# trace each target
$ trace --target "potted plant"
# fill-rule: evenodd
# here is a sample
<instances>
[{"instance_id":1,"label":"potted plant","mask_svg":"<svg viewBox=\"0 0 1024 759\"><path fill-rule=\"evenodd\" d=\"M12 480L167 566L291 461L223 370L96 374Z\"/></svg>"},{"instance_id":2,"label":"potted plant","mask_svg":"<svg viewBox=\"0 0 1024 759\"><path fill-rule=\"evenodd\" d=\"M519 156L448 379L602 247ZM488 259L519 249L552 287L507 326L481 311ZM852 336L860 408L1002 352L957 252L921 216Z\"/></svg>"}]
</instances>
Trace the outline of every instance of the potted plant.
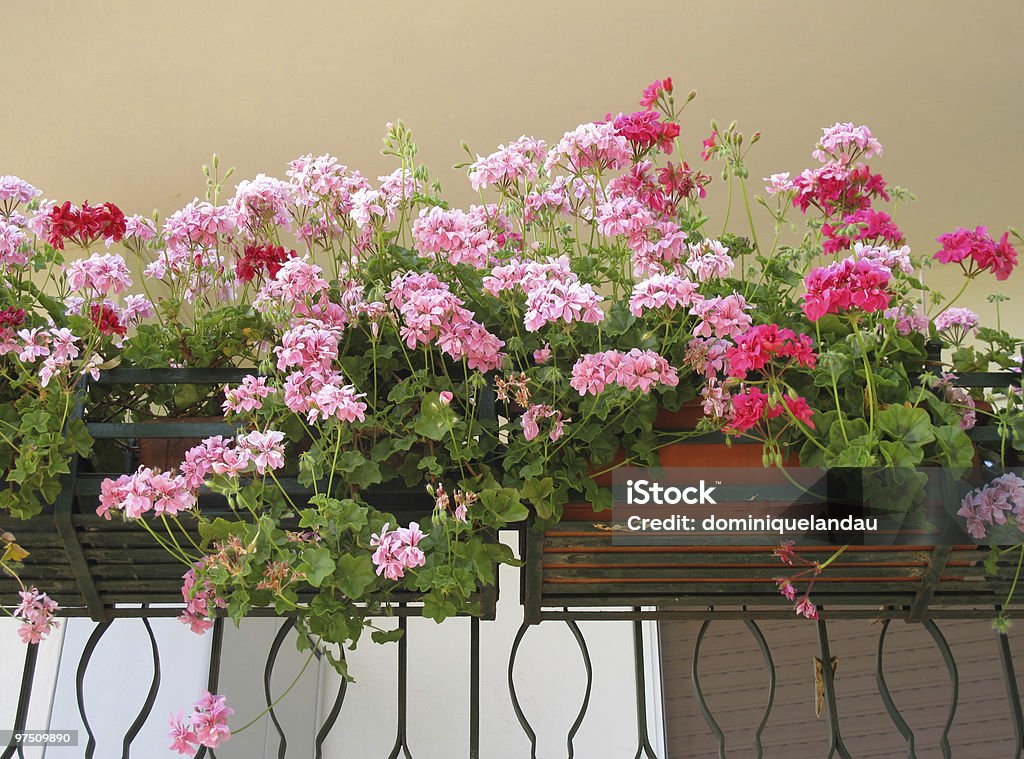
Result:
<instances>
[{"instance_id":1,"label":"potted plant","mask_svg":"<svg viewBox=\"0 0 1024 759\"><path fill-rule=\"evenodd\" d=\"M959 386L966 372L1013 368L1020 342L1000 328L977 329L976 319L925 287L918 274L932 254L912 255L885 204L911 199L867 166L882 147L867 128L841 123L825 130L814 153L820 165L795 177L772 175L764 197L749 197L747 154L760 139L714 123L699 158L720 161L729 201L724 220L713 225L700 204L712 181L699 162L685 162L680 118L695 92L677 102L670 78L647 88L638 111L583 124L550 145L526 136L461 165L482 201L463 210L450 207L418 159L410 133L401 122L389 127L384 148L399 168L374 182L328 155L299 157L280 178L261 175L238 183L228 198L217 159L207 171L208 193L158 222L127 221L120 242L141 264L145 306L119 343L118 370L184 368L164 381L122 382L113 370L86 391L85 419L143 420L224 415L224 434L193 436L162 462L99 463L98 515L125 519L151 534L184 571L182 620L201 633L219 613L239 619L260 606L295 615L305 640L349 645L398 599L415 599L431 619L478 611L476 591L494 582L495 563L517 561L493 537L496 530L527 520L527 614L557 584L571 588L558 599L638 606L684 596L674 580L707 583L687 598L757 598L782 592L805 617L817 614L808 589L796 600L798 581L827 582L821 571L860 562L857 572L883 564L918 589L929 555L879 561L868 552L840 547L815 559L788 546L750 546L732 590L718 571L736 568L718 556L693 562L679 553L621 562L616 576L587 552L610 538L608 474L619 466L755 465L784 480L787 466L971 469L984 462L1006 464L1022 443L1020 398L1009 381L998 398ZM995 241L983 230L959 230L940 239L939 261L960 263L967 279L1009 276L1017 258L1008 236ZM174 730L175 747L214 746L227 735L225 703L208 694ZM93 313L102 258L88 247L85 243L76 314ZM951 344L954 375L944 376L929 340ZM859 598L890 598L892 584L852 588ZM797 577L780 577L773 551L786 562L807 562ZM995 435L969 434L972 415L993 420ZM65 211L50 211L36 234L52 237ZM31 337L8 331L9 355L20 357ZM769 212L771 243L753 219L755 204ZM213 383L211 370L233 370L231 381ZM786 231L797 213L805 222L796 237ZM600 586L597 597L572 586Z\"/></svg>"}]
</instances>

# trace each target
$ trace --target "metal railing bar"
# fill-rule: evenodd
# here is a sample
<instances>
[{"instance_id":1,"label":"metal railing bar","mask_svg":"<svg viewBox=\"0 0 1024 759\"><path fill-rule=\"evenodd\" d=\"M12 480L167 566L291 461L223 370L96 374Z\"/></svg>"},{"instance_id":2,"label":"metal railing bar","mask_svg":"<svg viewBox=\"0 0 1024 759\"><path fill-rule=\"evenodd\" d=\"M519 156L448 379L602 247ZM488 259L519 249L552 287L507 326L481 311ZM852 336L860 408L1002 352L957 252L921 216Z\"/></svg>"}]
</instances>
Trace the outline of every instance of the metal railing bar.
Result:
<instances>
[{"instance_id":1,"label":"metal railing bar","mask_svg":"<svg viewBox=\"0 0 1024 759\"><path fill-rule=\"evenodd\" d=\"M889 625L892 620L883 620L879 636L875 664L875 676L877 687L887 713L906 742L908 751L907 759L916 759L915 735L896 705L884 677L884 645Z\"/></svg>"},{"instance_id":2,"label":"metal railing bar","mask_svg":"<svg viewBox=\"0 0 1024 759\"><path fill-rule=\"evenodd\" d=\"M480 753L480 619L476 617L470 617L470 678L469 753L470 759L479 759Z\"/></svg>"},{"instance_id":3,"label":"metal railing bar","mask_svg":"<svg viewBox=\"0 0 1024 759\"><path fill-rule=\"evenodd\" d=\"M394 745L388 759L397 759L401 752L405 759L413 759L407 744L408 671L408 618L399 616L398 624L403 633L398 641L397 668L398 687L397 692L397 714L396 737Z\"/></svg>"},{"instance_id":4,"label":"metal railing bar","mask_svg":"<svg viewBox=\"0 0 1024 759\"><path fill-rule=\"evenodd\" d=\"M744 621L755 640L762 654L763 659L769 672L769 691L768 698L763 715L754 734L756 758L761 759L763 755L763 749L762 736L770 717L774 702L776 686L776 671L773 658L768 643L758 625L750 619Z\"/></svg>"},{"instance_id":5,"label":"metal railing bar","mask_svg":"<svg viewBox=\"0 0 1024 759\"><path fill-rule=\"evenodd\" d=\"M638 747L633 759L640 759L645 756L649 759L657 759L656 752L651 745L648 726L646 678L645 673L645 659L642 622L638 620L633 622L634 665L635 671L635 690L638 738Z\"/></svg>"},{"instance_id":6,"label":"metal railing bar","mask_svg":"<svg viewBox=\"0 0 1024 759\"><path fill-rule=\"evenodd\" d=\"M151 714L157 697L161 680L161 663L158 645L149 620L143 617L142 622L149 637L154 671L149 691L141 709L136 718L124 736L122 747L122 759L129 759L132 743L139 733Z\"/></svg>"},{"instance_id":7,"label":"metal railing bar","mask_svg":"<svg viewBox=\"0 0 1024 759\"><path fill-rule=\"evenodd\" d=\"M12 727L14 731L24 730L27 718L38 655L38 644L28 644L26 648L24 665L14 723ZM9 745L0 757L0 759L11 759L17 752L19 759L23 759L24 755L22 745Z\"/></svg>"},{"instance_id":8,"label":"metal railing bar","mask_svg":"<svg viewBox=\"0 0 1024 759\"><path fill-rule=\"evenodd\" d=\"M819 617L817 621L817 629L821 662L822 680L828 714L830 734L830 742L829 759L837 753L843 759L853 759L845 745L841 736L838 713L833 670L831 665L832 659L829 644L826 623L824 617Z\"/></svg>"},{"instance_id":9,"label":"metal railing bar","mask_svg":"<svg viewBox=\"0 0 1024 759\"><path fill-rule=\"evenodd\" d=\"M699 671L700 649L707 631L711 623L711 619L705 619L695 639L694 650L691 667L691 678L698 707L707 725L718 741L718 759L727 759L726 746L726 736L712 714L705 698L701 684Z\"/></svg>"},{"instance_id":10,"label":"metal railing bar","mask_svg":"<svg viewBox=\"0 0 1024 759\"><path fill-rule=\"evenodd\" d=\"M98 622L87 641L82 654L76 674L76 691L77 707L88 737L84 755L85 759L93 759L96 747L96 740L86 714L84 700L84 679L92 656L100 640L111 625L110 621Z\"/></svg>"},{"instance_id":11,"label":"metal railing bar","mask_svg":"<svg viewBox=\"0 0 1024 759\"><path fill-rule=\"evenodd\" d=\"M323 744L330 732L334 727L342 709L348 686L348 680L342 677L335 700L330 710L315 737L315 759L323 759ZM344 649L342 647L340 655L344 661Z\"/></svg>"},{"instance_id":12,"label":"metal railing bar","mask_svg":"<svg viewBox=\"0 0 1024 759\"><path fill-rule=\"evenodd\" d=\"M510 697L514 712L520 725L529 739L531 748L530 759L536 759L537 738L535 732L526 717L519 701L514 682L514 669L520 645L524 636L532 624L525 620L520 626L514 639L510 653L507 680Z\"/></svg>"},{"instance_id":13,"label":"metal railing bar","mask_svg":"<svg viewBox=\"0 0 1024 759\"><path fill-rule=\"evenodd\" d=\"M588 646L581 630L576 622L569 619L566 623L579 647L582 657L586 675L586 686L583 701L577 716L567 734L566 742L568 759L573 759L575 750L573 744L577 733L580 728L588 710L593 684L593 669Z\"/></svg>"},{"instance_id":14,"label":"metal railing bar","mask_svg":"<svg viewBox=\"0 0 1024 759\"><path fill-rule=\"evenodd\" d=\"M940 747L945 759L952 759L952 752L949 740L949 733L953 724L958 706L959 694L959 677L955 659L947 641L938 627L931 619L923 622L924 627L932 637L942 656L950 677L951 693L951 704L949 712L940 740Z\"/></svg>"},{"instance_id":15,"label":"metal railing bar","mask_svg":"<svg viewBox=\"0 0 1024 759\"><path fill-rule=\"evenodd\" d=\"M271 693L271 680L274 668L281 647L288 633L295 625L295 619L290 617L283 623L275 636L270 649L264 671L264 694L269 716L278 735L278 759L286 759L287 743L286 735L278 719L274 705L274 700Z\"/></svg>"},{"instance_id":16,"label":"metal railing bar","mask_svg":"<svg viewBox=\"0 0 1024 759\"><path fill-rule=\"evenodd\" d=\"M998 632L997 638L1004 679L1015 736L1015 748L1014 759L1020 759L1024 753L1024 712L1022 712L1021 700L1014 667L1013 656L1008 637L1004 632Z\"/></svg>"}]
</instances>

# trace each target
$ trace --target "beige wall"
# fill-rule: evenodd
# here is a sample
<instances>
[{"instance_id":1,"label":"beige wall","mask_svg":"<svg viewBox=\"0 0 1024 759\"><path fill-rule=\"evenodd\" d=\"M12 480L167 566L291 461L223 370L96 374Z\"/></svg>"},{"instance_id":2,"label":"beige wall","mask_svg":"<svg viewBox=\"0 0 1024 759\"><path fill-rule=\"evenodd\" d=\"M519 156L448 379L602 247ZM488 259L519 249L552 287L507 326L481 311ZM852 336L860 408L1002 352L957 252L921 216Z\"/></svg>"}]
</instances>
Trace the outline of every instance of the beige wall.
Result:
<instances>
[{"instance_id":1,"label":"beige wall","mask_svg":"<svg viewBox=\"0 0 1024 759\"><path fill-rule=\"evenodd\" d=\"M362 3L340 2L275 3L251 0L154 2L150 1L5 3L0 15L4 116L0 172L22 175L54 198L113 200L132 211L172 210L204 189L199 167L216 150L245 177L260 171L282 173L285 161L301 153L329 151L373 176L390 166L378 153L384 122L401 117L415 130L423 157L456 202L472 202L469 184L449 167L461 159L460 138L481 152L525 132L551 140L582 121L631 108L644 84L671 74L679 91L700 90L684 123L684 145L692 161L712 115L765 135L751 166L754 177L805 167L820 126L847 119L868 123L885 145L886 155L872 164L894 183L913 189L921 200L898 217L916 250L931 251L935 234L958 225L1024 226L1018 171L1024 162L1021 89L1024 4L1013 0L962 3L958 0L867 0L854 4L789 1L538 2L534 0ZM1024 275L1017 274L1001 287L1024 303ZM976 306L992 280L987 278L970 303Z\"/></svg>"}]
</instances>

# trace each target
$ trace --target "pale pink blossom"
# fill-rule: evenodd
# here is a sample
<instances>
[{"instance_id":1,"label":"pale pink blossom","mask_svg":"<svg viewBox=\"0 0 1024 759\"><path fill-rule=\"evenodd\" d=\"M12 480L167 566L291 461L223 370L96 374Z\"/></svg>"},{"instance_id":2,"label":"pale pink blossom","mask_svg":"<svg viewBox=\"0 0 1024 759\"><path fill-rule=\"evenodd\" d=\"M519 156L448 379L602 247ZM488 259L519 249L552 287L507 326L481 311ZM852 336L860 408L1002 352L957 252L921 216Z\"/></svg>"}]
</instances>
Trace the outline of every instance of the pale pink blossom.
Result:
<instances>
[{"instance_id":1,"label":"pale pink blossom","mask_svg":"<svg viewBox=\"0 0 1024 759\"><path fill-rule=\"evenodd\" d=\"M247 452L258 474L262 475L284 466L284 432L269 430L265 432L253 431L239 438L238 443L240 449Z\"/></svg>"},{"instance_id":2,"label":"pale pink blossom","mask_svg":"<svg viewBox=\"0 0 1024 759\"><path fill-rule=\"evenodd\" d=\"M263 401L277 390L269 386L265 377L256 377L252 375L248 375L243 378L241 384L233 388L225 385L224 390L225 400L222 405L225 412L240 413L256 411L262 408Z\"/></svg>"},{"instance_id":3,"label":"pale pink blossom","mask_svg":"<svg viewBox=\"0 0 1024 759\"><path fill-rule=\"evenodd\" d=\"M19 591L21 602L12 614L15 618L20 619L22 623L18 630L19 637L27 644L36 644L42 641L59 623L54 616L59 607L46 593L41 593L36 587L31 587L26 590Z\"/></svg>"}]
</instances>

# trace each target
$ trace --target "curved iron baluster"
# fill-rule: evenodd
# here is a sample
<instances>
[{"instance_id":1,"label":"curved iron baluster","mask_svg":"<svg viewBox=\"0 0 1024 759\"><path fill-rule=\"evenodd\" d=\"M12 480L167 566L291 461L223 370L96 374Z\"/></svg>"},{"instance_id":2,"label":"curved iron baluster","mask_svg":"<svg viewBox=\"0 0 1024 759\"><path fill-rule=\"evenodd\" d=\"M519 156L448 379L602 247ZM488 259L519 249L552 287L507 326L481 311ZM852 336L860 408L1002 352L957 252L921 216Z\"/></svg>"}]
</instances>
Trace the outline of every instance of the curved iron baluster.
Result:
<instances>
[{"instance_id":1,"label":"curved iron baluster","mask_svg":"<svg viewBox=\"0 0 1024 759\"><path fill-rule=\"evenodd\" d=\"M26 651L18 702L15 719L12 731L17 732L24 729L30 702L35 673L35 668L38 655L38 644L30 644L25 647ZM19 759L24 759L23 747L19 745L9 745L0 757L0 759L11 759L17 752Z\"/></svg>"},{"instance_id":2,"label":"curved iron baluster","mask_svg":"<svg viewBox=\"0 0 1024 759\"><path fill-rule=\"evenodd\" d=\"M959 678L954 656L945 638L933 620L927 619L922 623L933 639L941 654L950 677L951 695L951 704L948 716L941 737L940 746L945 759L951 759L952 755L951 746L949 740L949 734L957 711L959 695Z\"/></svg>"},{"instance_id":3,"label":"curved iron baluster","mask_svg":"<svg viewBox=\"0 0 1024 759\"><path fill-rule=\"evenodd\" d=\"M1014 666L1012 652L1010 648L1008 636L1001 632L997 634L1000 656L1010 709L1014 725L1015 737L1015 759L1020 759L1024 753L1024 718Z\"/></svg>"},{"instance_id":4,"label":"curved iron baluster","mask_svg":"<svg viewBox=\"0 0 1024 759\"><path fill-rule=\"evenodd\" d=\"M413 759L407 744L407 688L408 662L407 658L408 632L407 617L403 614L399 619L399 628L404 632L398 641L398 688L396 740L388 759L397 759L400 750L406 759Z\"/></svg>"},{"instance_id":5,"label":"curved iron baluster","mask_svg":"<svg viewBox=\"0 0 1024 759\"><path fill-rule=\"evenodd\" d=\"M762 632L752 618L744 621L748 629L754 637L761 652L766 666L769 672L769 691L767 703L761 720L755 732L756 759L761 759L763 755L762 734L769 720L774 701L776 685L776 672L770 648Z\"/></svg>"},{"instance_id":6,"label":"curved iron baluster","mask_svg":"<svg viewBox=\"0 0 1024 759\"><path fill-rule=\"evenodd\" d=\"M633 759L640 759L645 756L649 759L658 759L650 742L647 720L646 684L642 622L638 619L633 622L635 685L638 734L638 747ZM634 612L639 613L642 609L634 607Z\"/></svg>"},{"instance_id":7,"label":"curved iron baluster","mask_svg":"<svg viewBox=\"0 0 1024 759\"><path fill-rule=\"evenodd\" d=\"M331 730L333 729L340 714L347 691L348 681L342 676L335 701L315 737L315 759L323 759L323 744ZM340 655L343 661L345 659L344 650L342 647Z\"/></svg>"},{"instance_id":8,"label":"curved iron baluster","mask_svg":"<svg viewBox=\"0 0 1024 759\"><path fill-rule=\"evenodd\" d=\"M831 656L825 619L819 616L817 623L819 646L822 665L821 669L824 693L829 716L830 740L829 759L837 753L844 759L852 759L851 755L845 746L840 731L833 671L831 664Z\"/></svg>"},{"instance_id":9,"label":"curved iron baluster","mask_svg":"<svg viewBox=\"0 0 1024 759\"><path fill-rule=\"evenodd\" d=\"M86 715L84 701L84 679L91 658L101 638L110 627L112 621L108 620L97 624L87 641L82 654L76 674L76 691L77 707L88 737L84 755L85 759L93 759L96 747L96 740Z\"/></svg>"},{"instance_id":10,"label":"curved iron baluster","mask_svg":"<svg viewBox=\"0 0 1024 759\"><path fill-rule=\"evenodd\" d=\"M876 657L875 679L881 697L886 710L896 727L907 743L908 751L908 759L916 759L915 738L914 734L895 704L885 680L883 667L884 645L886 635L890 622L888 618L882 621Z\"/></svg>"},{"instance_id":11,"label":"curved iron baluster","mask_svg":"<svg viewBox=\"0 0 1024 759\"><path fill-rule=\"evenodd\" d=\"M286 759L287 739L284 731L278 719L273 705L274 701L271 694L271 678L279 651L288 633L296 624L294 617L289 617L281 626L272 643L268 656L264 672L264 691L266 704L268 708L268 713L279 737L278 759Z\"/></svg>"},{"instance_id":12,"label":"curved iron baluster","mask_svg":"<svg viewBox=\"0 0 1024 759\"><path fill-rule=\"evenodd\" d=\"M514 712L520 725L529 739L531 748L530 759L536 759L537 736L526 717L521 707L514 684L514 669L519 647L526 632L531 626L528 622L523 622L516 634L510 653L507 682Z\"/></svg>"},{"instance_id":13,"label":"curved iron baluster","mask_svg":"<svg viewBox=\"0 0 1024 759\"><path fill-rule=\"evenodd\" d=\"M567 741L568 759L573 759L574 753L573 741L585 717L589 704L593 682L593 670L588 647L585 639L577 623L572 620L567 620L566 623L573 635L580 649L586 673L586 685L584 697L581 707L576 719L567 734Z\"/></svg>"},{"instance_id":14,"label":"curved iron baluster","mask_svg":"<svg viewBox=\"0 0 1024 759\"><path fill-rule=\"evenodd\" d=\"M718 741L719 747L718 753L719 759L727 759L725 734L714 718L704 696L700 680L699 669L700 649L711 620L705 619L696 637L691 669L691 679L699 709L706 723Z\"/></svg>"},{"instance_id":15,"label":"curved iron baluster","mask_svg":"<svg viewBox=\"0 0 1024 759\"><path fill-rule=\"evenodd\" d=\"M141 618L150 640L151 649L154 672L150 688L145 701L135 720L129 728L124 737L122 747L122 759L128 759L130 755L131 744L140 731L152 712L158 692L161 680L161 671L159 650L157 642L148 618Z\"/></svg>"},{"instance_id":16,"label":"curved iron baluster","mask_svg":"<svg viewBox=\"0 0 1024 759\"><path fill-rule=\"evenodd\" d=\"M574 755L574 739L582 724L589 706L593 683L593 669L588 647L584 636L577 623L572 620L566 620L566 624L580 649L586 674L586 686L583 700L579 713L568 731L566 740L568 758L572 759ZM514 683L514 669L520 645L525 634L531 625L525 621L520 627L514 639L510 654L508 673L508 687L514 711L519 722L530 742L530 759L536 759L537 737L535 732L523 712Z\"/></svg>"},{"instance_id":17,"label":"curved iron baluster","mask_svg":"<svg viewBox=\"0 0 1024 759\"><path fill-rule=\"evenodd\" d=\"M928 631L939 650L949 673L951 688L951 706L940 741L940 745L944 759L951 759L952 753L949 741L949 733L957 710L959 694L959 679L954 657L942 633L932 620L924 620L921 624ZM917 759L915 735L895 704L885 680L883 664L884 644L890 620L883 620L877 653L875 676L881 698L890 717L907 743L908 751L908 759Z\"/></svg>"}]
</instances>

